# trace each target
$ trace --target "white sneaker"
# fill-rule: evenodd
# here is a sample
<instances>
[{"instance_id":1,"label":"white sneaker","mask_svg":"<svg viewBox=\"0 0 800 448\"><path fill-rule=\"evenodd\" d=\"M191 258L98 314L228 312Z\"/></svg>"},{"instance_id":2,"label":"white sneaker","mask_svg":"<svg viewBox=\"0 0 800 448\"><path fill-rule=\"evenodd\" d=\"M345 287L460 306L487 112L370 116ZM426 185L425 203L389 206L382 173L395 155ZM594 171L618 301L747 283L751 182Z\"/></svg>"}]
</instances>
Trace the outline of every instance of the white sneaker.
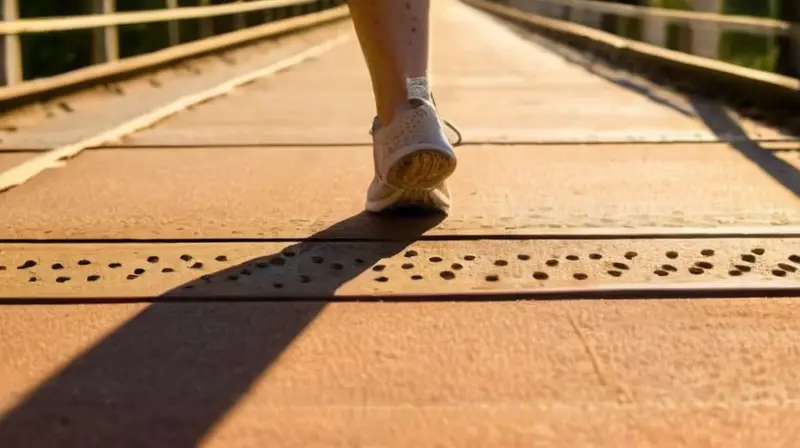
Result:
<instances>
[{"instance_id":1,"label":"white sneaker","mask_svg":"<svg viewBox=\"0 0 800 448\"><path fill-rule=\"evenodd\" d=\"M455 170L457 162L453 147L461 142L461 135L455 127L439 118L433 99L429 101L427 91L408 99L408 107L398 112L390 125L382 128L376 117L372 128L375 175L367 193L366 210L373 212L380 212L395 208L406 207L432 209L448 213L452 204L451 195L446 181ZM457 142L453 144L449 142L445 132L445 125L457 134Z\"/></svg>"}]
</instances>

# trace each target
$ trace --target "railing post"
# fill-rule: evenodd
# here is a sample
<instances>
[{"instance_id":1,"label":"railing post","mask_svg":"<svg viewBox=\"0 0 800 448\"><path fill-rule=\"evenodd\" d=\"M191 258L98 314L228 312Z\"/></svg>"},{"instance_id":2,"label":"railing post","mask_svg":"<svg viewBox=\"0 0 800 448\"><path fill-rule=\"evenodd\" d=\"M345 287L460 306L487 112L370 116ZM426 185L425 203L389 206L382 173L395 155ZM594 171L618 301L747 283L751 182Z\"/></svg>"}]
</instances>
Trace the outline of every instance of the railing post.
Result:
<instances>
[{"instance_id":1,"label":"railing post","mask_svg":"<svg viewBox=\"0 0 800 448\"><path fill-rule=\"evenodd\" d=\"M651 16L647 16L642 19L642 38L645 42L662 47L667 47L667 22L662 18ZM652 0L646 0L646 6L653 6Z\"/></svg>"},{"instance_id":2,"label":"railing post","mask_svg":"<svg viewBox=\"0 0 800 448\"><path fill-rule=\"evenodd\" d=\"M93 58L95 63L113 62L119 60L119 46L118 29L115 25L94 30L94 51ZM113 14L116 10L116 0L93 0L92 5L93 13L98 14Z\"/></svg>"},{"instance_id":3,"label":"railing post","mask_svg":"<svg viewBox=\"0 0 800 448\"><path fill-rule=\"evenodd\" d=\"M180 44L180 25L179 21L172 20L167 23L168 40L169 46L174 46ZM166 0L166 7L168 10L178 8L178 0Z\"/></svg>"},{"instance_id":4,"label":"railing post","mask_svg":"<svg viewBox=\"0 0 800 448\"><path fill-rule=\"evenodd\" d=\"M792 22L794 26L787 37L780 40L780 49L778 63L778 71L782 74L798 78L800 78L800 4L795 0L782 0L780 5L781 11L780 19L785 21Z\"/></svg>"},{"instance_id":5,"label":"railing post","mask_svg":"<svg viewBox=\"0 0 800 448\"><path fill-rule=\"evenodd\" d=\"M23 81L22 55L19 35L15 34L8 34L10 35L1 36L0 49L2 53L0 61L0 74L2 85L11 85L19 83ZM19 18L18 0L0 0L0 4L2 4L2 21L12 21Z\"/></svg>"},{"instance_id":6,"label":"railing post","mask_svg":"<svg viewBox=\"0 0 800 448\"><path fill-rule=\"evenodd\" d=\"M199 19L199 30L200 38L205 38L210 37L214 34L213 25L213 21L209 18ZM211 6L211 0L200 0L199 5L202 6Z\"/></svg>"},{"instance_id":7,"label":"railing post","mask_svg":"<svg viewBox=\"0 0 800 448\"><path fill-rule=\"evenodd\" d=\"M594 28L599 28L601 21L601 14L588 8L583 8L579 6L570 8L569 16L568 20L575 23Z\"/></svg>"},{"instance_id":8,"label":"railing post","mask_svg":"<svg viewBox=\"0 0 800 448\"><path fill-rule=\"evenodd\" d=\"M695 22L690 25L692 32L692 40L691 45L692 49L692 53L696 55L715 59L719 58L719 48L722 31L719 25L713 23ZM719 0L693 0L692 5L694 10L700 12L705 12L720 13L722 10L722 2Z\"/></svg>"},{"instance_id":9,"label":"railing post","mask_svg":"<svg viewBox=\"0 0 800 448\"><path fill-rule=\"evenodd\" d=\"M246 26L245 19L245 15L241 13L239 13L234 15L233 20L233 25L235 30L239 30L245 28ZM239 3L243 0L234 0L234 3Z\"/></svg>"}]
</instances>

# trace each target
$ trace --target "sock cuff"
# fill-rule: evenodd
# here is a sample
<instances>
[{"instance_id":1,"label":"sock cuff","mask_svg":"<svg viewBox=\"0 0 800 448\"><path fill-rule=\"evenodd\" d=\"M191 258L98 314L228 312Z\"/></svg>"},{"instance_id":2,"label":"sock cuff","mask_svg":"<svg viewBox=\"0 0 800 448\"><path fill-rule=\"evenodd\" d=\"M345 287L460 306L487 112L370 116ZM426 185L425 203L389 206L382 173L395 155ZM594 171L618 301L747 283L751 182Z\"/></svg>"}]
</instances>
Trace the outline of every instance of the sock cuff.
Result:
<instances>
[{"instance_id":1,"label":"sock cuff","mask_svg":"<svg viewBox=\"0 0 800 448\"><path fill-rule=\"evenodd\" d=\"M430 89L429 82L427 77L416 77L414 78L409 78L407 81L407 87L409 98L422 98L429 101L431 100Z\"/></svg>"}]
</instances>

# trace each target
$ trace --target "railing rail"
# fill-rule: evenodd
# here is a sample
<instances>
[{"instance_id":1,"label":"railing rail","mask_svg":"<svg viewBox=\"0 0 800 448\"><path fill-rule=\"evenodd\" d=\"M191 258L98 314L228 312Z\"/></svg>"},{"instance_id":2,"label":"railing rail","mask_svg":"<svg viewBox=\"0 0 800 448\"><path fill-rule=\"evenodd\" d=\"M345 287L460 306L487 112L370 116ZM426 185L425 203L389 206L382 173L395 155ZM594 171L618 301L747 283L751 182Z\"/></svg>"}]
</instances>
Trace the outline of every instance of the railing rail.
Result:
<instances>
[{"instance_id":1,"label":"railing rail","mask_svg":"<svg viewBox=\"0 0 800 448\"><path fill-rule=\"evenodd\" d=\"M720 59L720 44L723 34L729 32L744 33L770 39L780 50L780 58L775 69L788 76L800 78L800 24L796 15L785 15L783 20L737 15L722 14L717 12L676 10L656 7L631 5L613 2L603 2L595 0L487 0L493 3L503 5L525 12L604 29L602 23L602 15L626 19L638 19L642 25L639 31L643 34L637 38L654 45L672 48L668 44L668 26L675 25L684 27L688 32L679 35L685 42L679 45L683 51L700 56L715 59Z\"/></svg>"},{"instance_id":2,"label":"railing rail","mask_svg":"<svg viewBox=\"0 0 800 448\"><path fill-rule=\"evenodd\" d=\"M121 12L81 16L33 19L22 19L0 22L0 34L17 34L75 30L123 25L140 24L189 19L206 18L250 12L288 6L296 6L314 3L317 0L259 0L254 1L211 6L177 7L170 9L138 11L134 12Z\"/></svg>"},{"instance_id":3,"label":"railing rail","mask_svg":"<svg viewBox=\"0 0 800 448\"><path fill-rule=\"evenodd\" d=\"M321 9L341 4L341 0L257 0L247 1L237 0L233 3L209 6L179 7L177 0L166 0L164 9L127 12L115 12L114 0L94 0L95 14L79 16L19 19L19 0L0 0L2 6L0 19L0 86L18 85L24 82L22 53L20 35L87 29L96 29L94 54L96 63L107 63L119 60L119 47L118 26L164 22L168 23L169 46L180 45L180 39L177 21L191 19L201 19L201 37L211 37L210 22L204 20L219 16L232 15L241 20L235 20L235 29L244 28L241 14L287 7L298 8L310 5L317 5Z\"/></svg>"},{"instance_id":4,"label":"railing rail","mask_svg":"<svg viewBox=\"0 0 800 448\"><path fill-rule=\"evenodd\" d=\"M731 15L709 12L679 10L645 6L641 6L591 0L509 0L496 3L504 3L510 6L519 7L534 2L563 6L579 10L613 14L620 16L632 18L657 18L666 20L672 23L683 24L689 24L704 23L717 25L727 30L759 32L771 34L787 34L797 29L798 25L786 21L764 18L736 15Z\"/></svg>"},{"instance_id":5,"label":"railing rail","mask_svg":"<svg viewBox=\"0 0 800 448\"><path fill-rule=\"evenodd\" d=\"M553 40L562 44L553 46L554 51L564 54L567 61L580 65L596 74L604 71L599 61L604 61L617 69L634 71L650 82L693 94L700 98L712 97L722 101L758 121L765 120L778 128L796 130L795 112L800 102L800 80L792 75L730 62L722 58L695 54L642 40L639 32L647 25L646 20L637 21L635 33L609 31L608 27L619 31L618 25L628 32L632 21L616 21L614 15L573 15L571 11L566 11L538 8L550 0L461 0L466 3L510 21L543 37L541 45L550 46L545 40ZM647 81L630 88L649 90ZM781 16L796 20L791 8L788 14L781 10ZM754 36L763 42L778 40ZM710 0L704 6L709 9L715 7ZM606 79L618 83L614 75ZM654 21L650 25L665 25ZM739 35L736 39L752 37Z\"/></svg>"}]
</instances>

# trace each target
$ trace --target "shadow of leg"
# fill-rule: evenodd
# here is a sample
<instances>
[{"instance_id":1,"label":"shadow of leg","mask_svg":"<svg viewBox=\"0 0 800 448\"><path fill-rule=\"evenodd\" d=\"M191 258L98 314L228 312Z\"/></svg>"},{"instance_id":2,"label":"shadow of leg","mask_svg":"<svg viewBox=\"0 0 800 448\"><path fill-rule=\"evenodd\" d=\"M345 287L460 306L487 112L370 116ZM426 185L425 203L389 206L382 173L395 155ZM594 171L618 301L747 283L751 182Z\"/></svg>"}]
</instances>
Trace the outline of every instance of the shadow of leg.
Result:
<instances>
[{"instance_id":1,"label":"shadow of leg","mask_svg":"<svg viewBox=\"0 0 800 448\"><path fill-rule=\"evenodd\" d=\"M250 283L230 282L230 276L266 263L266 271L278 267L298 270L301 276L303 267L292 263L300 257L290 255L317 251L324 254L328 266L337 274L305 283L298 281L300 293L322 299L314 302L206 303L156 303L145 309L54 375L0 419L0 447L138 447L145 446L179 448L196 446L208 432L249 389L260 376L326 306L324 299L333 295L340 286L380 260L398 253L442 220L442 216L388 217L357 215L277 253L267 255L203 279L191 282L198 288L178 288L165 296L178 292L189 300L221 277L230 293L257 295L265 277L253 275ZM353 226L368 226L383 242L369 244L371 250L362 250L357 243L330 243L344 232L353 232ZM80 313L103 313L103 307L81 307ZM274 295L274 284L267 282L269 293L262 296L268 298ZM344 266L344 260L360 260Z\"/></svg>"},{"instance_id":2,"label":"shadow of leg","mask_svg":"<svg viewBox=\"0 0 800 448\"><path fill-rule=\"evenodd\" d=\"M272 299L301 298L317 300L332 298L341 286L374 266L378 272L381 266L375 266L380 260L394 256L419 239L421 235L441 222L444 215L421 214L417 216L412 216L406 211L381 216L364 213L351 217L296 244L290 245L277 253L267 254L203 277L161 295L164 299L214 297L246 297L256 299ZM358 234L359 227L371 238L342 240L339 236Z\"/></svg>"}]
</instances>

